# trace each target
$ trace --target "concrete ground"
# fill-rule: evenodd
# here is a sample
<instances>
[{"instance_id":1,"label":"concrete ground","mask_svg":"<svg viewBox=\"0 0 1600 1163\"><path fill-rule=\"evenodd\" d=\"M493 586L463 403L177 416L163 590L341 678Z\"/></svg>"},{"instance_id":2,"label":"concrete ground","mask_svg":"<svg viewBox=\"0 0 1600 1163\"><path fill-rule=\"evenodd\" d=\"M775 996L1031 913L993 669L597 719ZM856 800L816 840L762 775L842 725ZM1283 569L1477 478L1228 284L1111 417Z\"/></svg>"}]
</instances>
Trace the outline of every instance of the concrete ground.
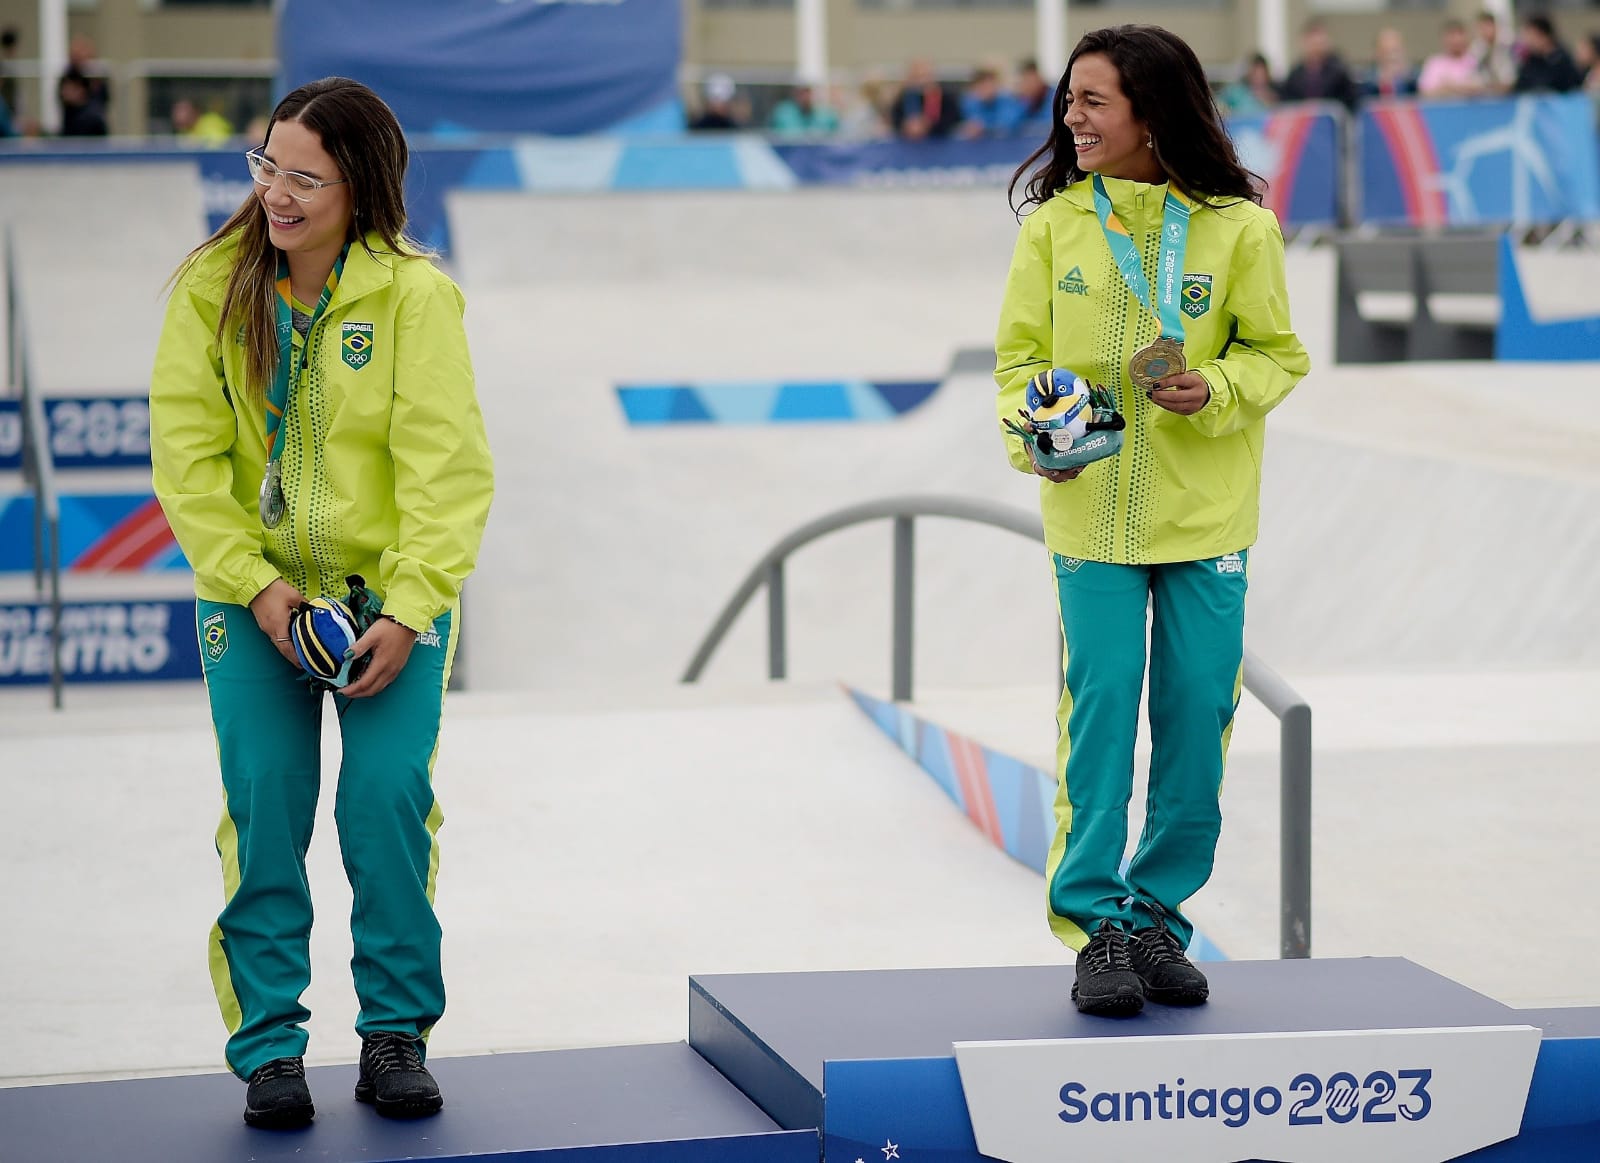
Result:
<instances>
[{"instance_id":1,"label":"concrete ground","mask_svg":"<svg viewBox=\"0 0 1600 1163\"><path fill-rule=\"evenodd\" d=\"M986 376L955 376L926 406L891 424L629 430L612 389L627 380L939 377L955 350L988 344L1015 223L991 191L561 199L476 195L452 203L480 391L498 458L498 499L466 605L465 693L451 702L438 776L447 819L440 891L452 1002L433 1047L448 1054L682 1037L688 972L1048 962L1062 957L1041 923L1042 884L985 840L838 692L838 679L882 689L888 677L888 528L860 528L801 551L789 570L791 684L764 684L762 614L745 615L697 691L674 682L725 597L765 548L797 524L846 503L906 492L953 494L1033 508L1036 488L1002 461ZM1315 950L1330 955L1402 953L1512 1004L1600 1004L1585 894L1598 868L1585 824L1596 817L1600 617L1587 597L1600 540L1600 422L1586 402L1600 384L1594 365L1330 367L1331 263L1314 251L1290 257L1296 319L1319 366L1271 421L1261 541L1252 557L1250 646L1310 698L1317 739ZM211 838L220 799L200 689L73 688L60 715L37 689L0 693L0 870L15 887L1 907L0 993L14 1016L2 1082L220 1068L222 1031L205 972L205 936L221 898ZM922 711L1014 754L1044 762L1051 744L1055 648L1050 580L1040 548L1009 533L933 520L918 525L917 679ZM94 345L60 315L83 254L30 233L28 264L48 305L39 377L53 392L136 386L149 368L154 288L187 242L182 202L156 225L160 255L137 246L94 289ZM1247 700L1234 750L1217 875L1192 908L1202 928L1232 957L1276 952L1276 780L1272 722ZM353 1060L345 888L329 819L314 844L313 1061ZM117 195L62 176L61 212L29 200L34 231L61 230ZM163 176L142 175L142 204L160 207Z\"/></svg>"}]
</instances>

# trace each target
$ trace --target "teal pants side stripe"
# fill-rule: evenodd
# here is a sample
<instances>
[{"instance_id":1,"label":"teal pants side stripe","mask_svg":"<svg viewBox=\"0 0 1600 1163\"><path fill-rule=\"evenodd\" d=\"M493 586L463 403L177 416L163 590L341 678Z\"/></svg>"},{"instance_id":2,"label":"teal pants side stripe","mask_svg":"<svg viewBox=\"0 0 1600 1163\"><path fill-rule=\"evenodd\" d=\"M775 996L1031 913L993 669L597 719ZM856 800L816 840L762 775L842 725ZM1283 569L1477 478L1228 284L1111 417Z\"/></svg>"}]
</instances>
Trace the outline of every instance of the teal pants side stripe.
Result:
<instances>
[{"instance_id":1,"label":"teal pants side stripe","mask_svg":"<svg viewBox=\"0 0 1600 1163\"><path fill-rule=\"evenodd\" d=\"M305 866L320 788L320 735L326 696L313 691L259 630L247 607L197 602L202 658L222 773L225 809L216 840L224 875L225 905L212 932L212 976L227 1029L226 1063L242 1078L273 1058L304 1054L309 1013L299 1001L310 980L309 938L313 913ZM420 637L399 677L379 695L358 701L332 695L340 720L344 754L335 806L341 849L353 892L354 983L361 1008L358 1033L386 1028L424 1035L444 1011L439 928L431 903L439 810L430 786L443 697L455 640L452 611L435 621L433 632Z\"/></svg>"},{"instance_id":2,"label":"teal pants side stripe","mask_svg":"<svg viewBox=\"0 0 1600 1163\"><path fill-rule=\"evenodd\" d=\"M1175 932L1186 944L1193 932L1180 907L1209 879L1220 825L1219 796L1228 737L1240 692L1247 553L1205 560L1144 566L1112 565L1053 556L1065 650L1065 681L1058 717L1056 832L1046 865L1051 930L1068 946L1080 950L1103 919L1130 929L1149 922L1133 905L1142 898L1160 905L1171 915ZM1145 676L1148 643L1152 756L1144 832L1123 874L1140 694Z\"/></svg>"}]
</instances>

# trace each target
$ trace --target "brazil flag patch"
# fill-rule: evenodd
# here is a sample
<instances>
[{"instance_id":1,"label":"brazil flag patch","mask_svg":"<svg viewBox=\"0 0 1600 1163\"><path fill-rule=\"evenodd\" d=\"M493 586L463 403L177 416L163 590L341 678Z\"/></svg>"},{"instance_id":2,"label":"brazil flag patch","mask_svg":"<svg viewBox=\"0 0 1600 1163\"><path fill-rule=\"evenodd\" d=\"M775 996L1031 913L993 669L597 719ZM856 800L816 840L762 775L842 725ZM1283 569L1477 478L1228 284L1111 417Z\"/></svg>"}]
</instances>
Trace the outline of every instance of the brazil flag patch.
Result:
<instances>
[{"instance_id":1,"label":"brazil flag patch","mask_svg":"<svg viewBox=\"0 0 1600 1163\"><path fill-rule=\"evenodd\" d=\"M227 651L228 645L227 630L224 612L219 611L204 619L201 630L202 643L206 659L213 663L219 661Z\"/></svg>"},{"instance_id":2,"label":"brazil flag patch","mask_svg":"<svg viewBox=\"0 0 1600 1163\"><path fill-rule=\"evenodd\" d=\"M347 322L342 325L341 346L343 361L352 368L358 370L366 366L372 357L374 345L374 327L372 323Z\"/></svg>"},{"instance_id":3,"label":"brazil flag patch","mask_svg":"<svg viewBox=\"0 0 1600 1163\"><path fill-rule=\"evenodd\" d=\"M1213 277L1209 274L1185 274L1182 279L1181 296L1182 300L1181 308L1189 317L1197 318L1203 315L1210 309Z\"/></svg>"}]
</instances>

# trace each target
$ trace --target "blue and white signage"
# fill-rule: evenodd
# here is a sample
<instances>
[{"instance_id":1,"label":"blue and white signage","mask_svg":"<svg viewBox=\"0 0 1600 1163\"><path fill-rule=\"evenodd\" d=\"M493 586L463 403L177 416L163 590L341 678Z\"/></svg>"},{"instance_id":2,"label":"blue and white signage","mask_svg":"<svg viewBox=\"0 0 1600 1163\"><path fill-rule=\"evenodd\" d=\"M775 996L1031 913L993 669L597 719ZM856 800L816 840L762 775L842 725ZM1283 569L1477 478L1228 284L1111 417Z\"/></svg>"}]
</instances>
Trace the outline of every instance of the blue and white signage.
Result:
<instances>
[{"instance_id":1,"label":"blue and white signage","mask_svg":"<svg viewBox=\"0 0 1600 1163\"><path fill-rule=\"evenodd\" d=\"M150 465L149 407L147 395L131 397L87 398L71 397L50 399L43 404L54 465L59 469L133 467ZM0 400L0 470L15 470L20 466L22 449L22 419L18 400Z\"/></svg>"},{"instance_id":2,"label":"blue and white signage","mask_svg":"<svg viewBox=\"0 0 1600 1163\"><path fill-rule=\"evenodd\" d=\"M65 604L61 616L61 659L64 679L76 682L146 681L200 678L201 670L194 620L194 600L113 601ZM51 674L51 607L47 604L0 605L0 685L47 683Z\"/></svg>"},{"instance_id":3,"label":"blue and white signage","mask_svg":"<svg viewBox=\"0 0 1600 1163\"><path fill-rule=\"evenodd\" d=\"M1531 1025L1407 1030L1170 1036L956 1043L955 1054L979 1152L1008 1163L1055 1163L1070 1158L1131 1162L1173 1157L1188 1163L1224 1163L1253 1158L1295 1163L1344 1163L1362 1158L1397 1163L1441 1163L1518 1135L1542 1034Z\"/></svg>"}]
</instances>

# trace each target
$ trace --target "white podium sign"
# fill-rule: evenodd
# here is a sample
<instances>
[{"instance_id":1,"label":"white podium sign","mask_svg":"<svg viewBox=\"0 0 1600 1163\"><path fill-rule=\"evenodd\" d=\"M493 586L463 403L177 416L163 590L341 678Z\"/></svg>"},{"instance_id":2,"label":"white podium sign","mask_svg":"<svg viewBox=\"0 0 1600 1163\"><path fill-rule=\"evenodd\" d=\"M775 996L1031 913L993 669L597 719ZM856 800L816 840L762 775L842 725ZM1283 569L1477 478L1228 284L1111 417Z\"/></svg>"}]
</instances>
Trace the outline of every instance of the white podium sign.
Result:
<instances>
[{"instance_id":1,"label":"white podium sign","mask_svg":"<svg viewBox=\"0 0 1600 1163\"><path fill-rule=\"evenodd\" d=\"M1518 1134L1542 1034L1531 1025L1403 1030L1170 1036L955 1043L955 1055L979 1151L1007 1163L1059 1163L1067 1159L1138 1163L1167 1158L1199 1163L1268 1159L1291 1163L1442 1163Z\"/></svg>"}]
</instances>

